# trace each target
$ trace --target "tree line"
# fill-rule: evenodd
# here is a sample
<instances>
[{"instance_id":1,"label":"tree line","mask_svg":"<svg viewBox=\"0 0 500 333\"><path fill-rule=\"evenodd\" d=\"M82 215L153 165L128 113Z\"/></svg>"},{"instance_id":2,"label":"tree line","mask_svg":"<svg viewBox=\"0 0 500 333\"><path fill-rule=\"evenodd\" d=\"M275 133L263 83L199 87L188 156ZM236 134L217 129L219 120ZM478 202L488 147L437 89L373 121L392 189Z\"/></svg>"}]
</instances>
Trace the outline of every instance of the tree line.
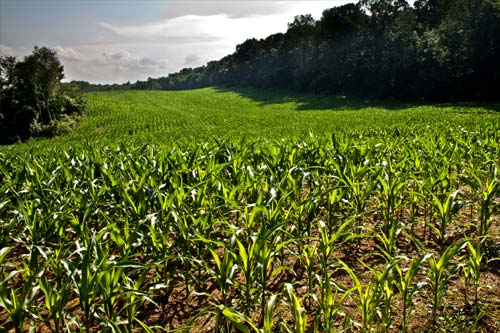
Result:
<instances>
[{"instance_id":1,"label":"tree line","mask_svg":"<svg viewBox=\"0 0 500 333\"><path fill-rule=\"evenodd\" d=\"M417 0L411 6L406 0L363 0L358 2L344 5L325 10L318 21L310 15L296 16L288 26L286 33L278 33L263 39L249 39L237 46L235 52L219 60L197 68L187 68L164 77L120 85L92 85L81 81L84 90L140 89L159 89L178 90L220 85L286 89L290 90L371 97L410 99L497 99L500 95L500 0Z\"/></svg>"},{"instance_id":2,"label":"tree line","mask_svg":"<svg viewBox=\"0 0 500 333\"><path fill-rule=\"evenodd\" d=\"M52 136L66 132L74 121L72 116L83 113L84 107L84 101L77 85L60 82L64 77L64 70L54 50L44 47L35 47L32 53L21 60L11 56L0 56L0 144L23 141L31 137L44 136Z\"/></svg>"}]
</instances>

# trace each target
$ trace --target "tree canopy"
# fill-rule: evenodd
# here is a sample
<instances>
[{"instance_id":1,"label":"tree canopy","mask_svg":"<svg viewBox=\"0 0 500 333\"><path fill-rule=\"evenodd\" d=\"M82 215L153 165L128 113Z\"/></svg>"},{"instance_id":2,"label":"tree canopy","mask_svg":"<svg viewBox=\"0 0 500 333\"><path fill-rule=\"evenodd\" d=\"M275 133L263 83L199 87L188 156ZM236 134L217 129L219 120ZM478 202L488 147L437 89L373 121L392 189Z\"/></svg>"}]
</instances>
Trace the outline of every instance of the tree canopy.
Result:
<instances>
[{"instance_id":1,"label":"tree canopy","mask_svg":"<svg viewBox=\"0 0 500 333\"><path fill-rule=\"evenodd\" d=\"M237 46L234 53L204 66L192 69L187 68L165 77L121 85L91 85L82 82L82 88L88 90L137 89L189 89L201 87L222 85L288 89L303 91L385 98L414 99L498 99L500 92L500 0L416 0L412 6L406 0L362 0L356 4L349 4L324 10L321 20L316 21L309 15L298 15L288 26L287 32L275 34L261 40L250 39Z\"/></svg>"},{"instance_id":2,"label":"tree canopy","mask_svg":"<svg viewBox=\"0 0 500 333\"><path fill-rule=\"evenodd\" d=\"M64 84L60 82L64 77L64 71L55 51L45 47L35 47L32 53L20 61L11 56L0 56L0 143L6 143L18 140L24 140L30 137L52 134L57 128L57 123L63 116L82 112L84 104L76 85Z\"/></svg>"}]
</instances>

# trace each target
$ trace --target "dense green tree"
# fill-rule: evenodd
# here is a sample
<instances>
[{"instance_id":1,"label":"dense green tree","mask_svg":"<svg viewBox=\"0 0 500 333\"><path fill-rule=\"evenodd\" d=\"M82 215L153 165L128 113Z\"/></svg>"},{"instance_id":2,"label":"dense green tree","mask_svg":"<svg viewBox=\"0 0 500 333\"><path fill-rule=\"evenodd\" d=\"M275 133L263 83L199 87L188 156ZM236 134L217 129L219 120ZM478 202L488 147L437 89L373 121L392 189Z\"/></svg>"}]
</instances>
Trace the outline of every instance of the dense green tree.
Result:
<instances>
[{"instance_id":1,"label":"dense green tree","mask_svg":"<svg viewBox=\"0 0 500 333\"><path fill-rule=\"evenodd\" d=\"M83 102L76 85L64 85L60 83L64 77L63 68L54 50L44 47L35 47L32 54L28 55L21 61L17 61L15 57L6 56L0 57L0 101L1 107L0 128L2 132L0 142L4 143L14 140L24 140L32 136L42 135L47 133L63 115L83 112Z\"/></svg>"},{"instance_id":2,"label":"dense green tree","mask_svg":"<svg viewBox=\"0 0 500 333\"><path fill-rule=\"evenodd\" d=\"M297 15L289 25L286 33L276 34L260 40L250 39L237 46L234 53L201 67L184 70L160 79L151 79L121 88L154 89L187 89L213 85L271 87L314 92L375 97L394 97L404 99L449 99L500 98L500 0L415 0L411 6L407 0L361 0L361 1L325 10L318 22L310 15ZM92 86L96 89L114 89L114 86Z\"/></svg>"},{"instance_id":3,"label":"dense green tree","mask_svg":"<svg viewBox=\"0 0 500 333\"><path fill-rule=\"evenodd\" d=\"M364 28L367 23L369 18L359 5L356 5L351 3L345 5L324 10L321 18L317 25L318 31L323 40L333 42L353 38L354 35Z\"/></svg>"},{"instance_id":4,"label":"dense green tree","mask_svg":"<svg viewBox=\"0 0 500 333\"><path fill-rule=\"evenodd\" d=\"M496 0L490 0L480 1L476 0L475 3L476 14L471 17L470 24L471 28L470 33L470 57L469 84L468 91L476 91L476 98L489 98L494 97L498 98L500 94L500 1Z\"/></svg>"}]
</instances>

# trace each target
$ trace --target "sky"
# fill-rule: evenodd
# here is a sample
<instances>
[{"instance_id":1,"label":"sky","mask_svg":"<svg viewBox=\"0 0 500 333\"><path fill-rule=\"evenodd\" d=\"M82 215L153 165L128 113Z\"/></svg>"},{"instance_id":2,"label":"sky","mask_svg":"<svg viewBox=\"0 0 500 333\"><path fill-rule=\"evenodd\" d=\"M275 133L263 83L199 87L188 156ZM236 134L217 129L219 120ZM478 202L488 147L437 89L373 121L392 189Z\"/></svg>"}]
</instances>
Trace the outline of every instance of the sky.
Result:
<instances>
[{"instance_id":1,"label":"sky","mask_svg":"<svg viewBox=\"0 0 500 333\"><path fill-rule=\"evenodd\" d=\"M0 54L22 57L32 52L34 46L46 46L55 49L65 69L65 80L84 80L95 83L120 83L164 76L186 67L196 67L234 52L236 46L249 38L264 38L272 34L285 31L295 15L311 14L318 20L323 10L354 1L338 0L286 1L262 0L258 1L230 0L141 0L0 0Z\"/></svg>"}]
</instances>

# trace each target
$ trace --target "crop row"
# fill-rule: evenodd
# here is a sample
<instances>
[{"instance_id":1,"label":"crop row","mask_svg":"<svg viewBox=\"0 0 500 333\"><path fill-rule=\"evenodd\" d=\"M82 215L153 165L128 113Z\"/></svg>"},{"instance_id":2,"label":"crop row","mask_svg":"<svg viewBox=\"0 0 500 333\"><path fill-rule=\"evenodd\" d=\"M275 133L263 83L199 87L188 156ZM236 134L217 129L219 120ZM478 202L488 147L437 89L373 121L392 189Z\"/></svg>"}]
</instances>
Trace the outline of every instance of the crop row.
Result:
<instances>
[{"instance_id":1,"label":"crop row","mask_svg":"<svg viewBox=\"0 0 500 333\"><path fill-rule=\"evenodd\" d=\"M254 332L420 331L426 329L494 331L499 328L498 258L500 249L499 133L493 126L474 132L456 129L430 135L417 127L382 131L369 136L356 133L273 142L225 141L197 145L137 146L116 145L96 149L89 144L72 148L0 154L0 323L0 328L21 332L29 327L51 331L122 332L175 330L185 331Z\"/></svg>"},{"instance_id":2,"label":"crop row","mask_svg":"<svg viewBox=\"0 0 500 333\"><path fill-rule=\"evenodd\" d=\"M404 104L400 102L377 102L322 96L292 95L281 92L263 91L248 89L228 91L212 88L189 91L125 91L90 93L85 95L87 106L86 116L68 135L51 140L40 140L32 145L51 147L58 145L79 145L81 141L99 142L114 145L118 142L132 143L139 146L146 144L171 144L172 142L189 141L205 142L214 137L239 140L243 135L253 139L270 139L275 140L306 135L310 132L321 136L333 132L356 131L368 136L372 132L394 128L404 128L408 125L423 127L429 126L428 132L446 131L449 127L479 128L485 124L500 123L500 115L495 104L433 105L417 104Z\"/></svg>"}]
</instances>

